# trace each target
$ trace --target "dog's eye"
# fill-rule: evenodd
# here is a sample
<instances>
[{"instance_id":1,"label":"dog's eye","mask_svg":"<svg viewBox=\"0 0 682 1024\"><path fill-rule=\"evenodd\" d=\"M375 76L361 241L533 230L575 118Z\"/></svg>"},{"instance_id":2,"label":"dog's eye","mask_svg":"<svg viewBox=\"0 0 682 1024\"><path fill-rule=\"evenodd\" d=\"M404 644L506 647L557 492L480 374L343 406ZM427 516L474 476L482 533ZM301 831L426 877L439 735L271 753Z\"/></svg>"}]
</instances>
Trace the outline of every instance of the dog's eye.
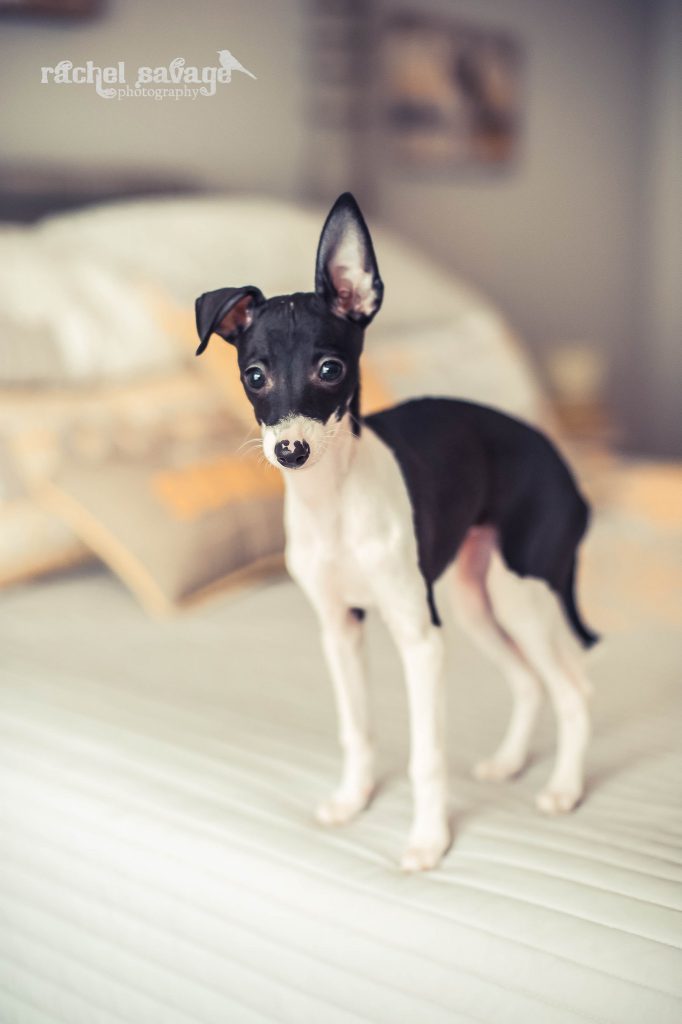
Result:
<instances>
[{"instance_id":1,"label":"dog's eye","mask_svg":"<svg viewBox=\"0 0 682 1024\"><path fill-rule=\"evenodd\" d=\"M244 372L244 379L249 388L253 390L259 390L266 384L266 375L262 368L255 366L247 368Z\"/></svg>"},{"instance_id":2,"label":"dog's eye","mask_svg":"<svg viewBox=\"0 0 682 1024\"><path fill-rule=\"evenodd\" d=\"M326 359L320 365L318 372L319 379L326 383L336 383L341 380L345 372L345 366L340 360L334 359Z\"/></svg>"}]
</instances>

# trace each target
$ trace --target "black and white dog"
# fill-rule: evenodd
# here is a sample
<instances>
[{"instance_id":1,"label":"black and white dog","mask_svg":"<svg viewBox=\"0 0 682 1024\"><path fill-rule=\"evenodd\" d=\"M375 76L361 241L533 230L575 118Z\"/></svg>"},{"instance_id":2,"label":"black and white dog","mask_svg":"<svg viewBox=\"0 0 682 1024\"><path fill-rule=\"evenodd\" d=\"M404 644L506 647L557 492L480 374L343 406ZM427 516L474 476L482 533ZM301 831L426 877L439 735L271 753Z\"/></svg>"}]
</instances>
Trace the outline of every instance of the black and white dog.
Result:
<instances>
[{"instance_id":1,"label":"black and white dog","mask_svg":"<svg viewBox=\"0 0 682 1024\"><path fill-rule=\"evenodd\" d=\"M286 563L317 611L338 709L344 768L338 788L316 813L327 825L347 822L368 805L375 784L363 669L362 640L364 609L377 607L399 648L407 683L411 736L410 773L414 796L414 818L402 866L411 871L436 866L449 844L442 710L443 646L432 586L445 575L458 619L506 675L513 694L513 714L498 751L474 768L477 778L499 781L515 775L524 767L544 685L553 701L558 727L558 752L550 781L537 798L538 808L551 814L572 810L583 794L583 765L589 732L588 683L581 666L579 646L590 646L597 638L582 622L573 599L577 549L588 523L588 509L566 465L546 438L529 426L491 409L465 401L437 398L416 399L364 418L359 414L360 362L365 329L381 307L383 288L369 232L354 198L347 192L336 201L324 225L318 247L314 291L266 299L256 286L225 288L203 294L195 303L201 354L214 332L237 347L242 382L261 428L265 458L285 471Z\"/></svg>"}]
</instances>

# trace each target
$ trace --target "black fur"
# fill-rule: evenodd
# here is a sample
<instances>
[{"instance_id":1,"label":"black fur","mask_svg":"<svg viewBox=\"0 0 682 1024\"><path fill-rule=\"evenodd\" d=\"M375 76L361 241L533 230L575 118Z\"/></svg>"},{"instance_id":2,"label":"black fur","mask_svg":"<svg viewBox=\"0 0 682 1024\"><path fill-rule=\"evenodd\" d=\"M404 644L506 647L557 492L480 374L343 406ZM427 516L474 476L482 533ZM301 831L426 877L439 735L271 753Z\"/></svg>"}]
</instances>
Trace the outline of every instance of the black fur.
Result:
<instances>
[{"instance_id":1,"label":"black fur","mask_svg":"<svg viewBox=\"0 0 682 1024\"><path fill-rule=\"evenodd\" d=\"M269 385L260 391L253 392L245 384L245 389L259 422L271 426L292 412L325 422L339 410L343 413L351 405L358 386L360 358L364 334L360 326L331 314L322 299L316 294L296 294L272 298L255 310L252 325L243 335L238 345L238 361L241 373L254 364L262 365L268 372ZM320 384L313 372L324 357L338 357L346 366L345 378L333 387Z\"/></svg>"},{"instance_id":2,"label":"black fur","mask_svg":"<svg viewBox=\"0 0 682 1024\"><path fill-rule=\"evenodd\" d=\"M246 301L250 315L266 301L262 293L256 286L245 286L238 288L223 288L203 294L195 303L196 321L197 331L200 338L200 344L196 351L196 355L201 355L206 348L213 333L217 333L225 340L237 345L240 336L244 333L244 325L237 322L230 322L230 315L236 306Z\"/></svg>"},{"instance_id":3,"label":"black fur","mask_svg":"<svg viewBox=\"0 0 682 1024\"><path fill-rule=\"evenodd\" d=\"M421 571L425 580L434 623L440 624L433 596L433 585L453 559L470 526L491 525L497 529L504 561L516 574L544 579L560 598L573 628L587 647L598 639L582 622L574 600L575 553L588 524L589 510L569 470L552 444L540 432L509 416L477 404L451 399L424 398L410 401L365 418L364 422L393 451L403 474L412 505Z\"/></svg>"},{"instance_id":4,"label":"black fur","mask_svg":"<svg viewBox=\"0 0 682 1024\"><path fill-rule=\"evenodd\" d=\"M196 301L196 321L200 342L196 355L204 351L213 332L236 345L242 381L259 423L271 426L292 412L325 422L334 414L341 416L350 411L353 432L359 431L359 359L363 348L364 330L382 305L383 288L369 232L355 199L349 192L337 199L326 220L319 241L315 271L315 293L297 293L266 299L257 287L225 288L203 294ZM374 304L370 312L357 312L350 297L346 301L348 308L342 313L338 312L341 296L333 279L344 276L335 259L348 230L353 231L361 241L361 270L371 272ZM326 357L338 357L345 365L345 378L332 386L321 384L315 373L320 361ZM254 365L260 365L267 374L268 385L258 392L250 389L244 376L245 370Z\"/></svg>"}]
</instances>

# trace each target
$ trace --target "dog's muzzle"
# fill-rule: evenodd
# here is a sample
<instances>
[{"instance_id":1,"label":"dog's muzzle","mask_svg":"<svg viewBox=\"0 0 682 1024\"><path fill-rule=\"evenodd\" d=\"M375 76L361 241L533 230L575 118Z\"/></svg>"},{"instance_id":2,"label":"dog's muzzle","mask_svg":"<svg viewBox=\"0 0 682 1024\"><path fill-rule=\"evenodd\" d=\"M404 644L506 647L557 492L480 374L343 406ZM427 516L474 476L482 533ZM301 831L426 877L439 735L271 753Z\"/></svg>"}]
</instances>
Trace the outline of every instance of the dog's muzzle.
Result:
<instances>
[{"instance_id":1,"label":"dog's muzzle","mask_svg":"<svg viewBox=\"0 0 682 1024\"><path fill-rule=\"evenodd\" d=\"M294 469L299 468L305 464L310 454L310 446L306 441L295 440L291 442L287 439L283 439L275 444L274 449L274 454L279 464L284 467Z\"/></svg>"},{"instance_id":2,"label":"dog's muzzle","mask_svg":"<svg viewBox=\"0 0 682 1024\"><path fill-rule=\"evenodd\" d=\"M315 465L324 453L330 438L330 425L308 417L295 414L291 414L273 425L262 425L263 451L266 458L271 464L281 469L307 469Z\"/></svg>"}]
</instances>

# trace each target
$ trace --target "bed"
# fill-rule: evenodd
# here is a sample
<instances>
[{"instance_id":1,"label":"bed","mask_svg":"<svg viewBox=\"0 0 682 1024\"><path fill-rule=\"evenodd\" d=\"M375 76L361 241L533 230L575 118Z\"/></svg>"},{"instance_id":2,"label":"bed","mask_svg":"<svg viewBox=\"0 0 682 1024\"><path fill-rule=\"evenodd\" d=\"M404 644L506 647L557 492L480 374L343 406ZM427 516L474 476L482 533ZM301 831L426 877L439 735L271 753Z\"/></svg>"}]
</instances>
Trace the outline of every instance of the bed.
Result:
<instances>
[{"instance_id":1,"label":"bed","mask_svg":"<svg viewBox=\"0 0 682 1024\"><path fill-rule=\"evenodd\" d=\"M502 684L464 639L448 627L448 731L455 839L441 869L422 877L402 874L396 863L409 819L405 704L396 656L379 623L369 621L373 703L379 744L381 788L370 811L349 827L328 831L315 823L310 809L333 784L338 765L331 691L317 644L291 646L289 633L313 623L300 593L283 577L223 598L174 622L151 623L115 578L100 567L88 567L4 594L0 619L3 678L1 693L0 1003L2 1024L172 1024L242 1022L542 1021L677 1022L680 1018L680 640L668 600L682 583L682 545L611 509L596 525L583 567L595 611L611 621L613 632L591 656L595 718L587 800L571 817L545 820L534 811L531 798L549 772L552 721L544 719L528 774L510 785L492 786L471 780L469 766L495 745L508 707ZM621 575L609 571L614 548L637 569L663 573L657 590L630 600Z\"/></svg>"},{"instance_id":2,"label":"bed","mask_svg":"<svg viewBox=\"0 0 682 1024\"><path fill-rule=\"evenodd\" d=\"M533 796L549 775L554 726L546 710L526 775L508 785L474 782L470 766L493 749L504 727L509 702L502 680L450 624L445 623L448 652L448 744L454 842L440 869L426 875L405 875L397 866L410 818L405 697L396 654L375 615L368 620L373 707L379 751L380 788L370 810L349 826L330 831L315 823L311 809L335 784L339 764L332 694L306 600L282 574L227 593L166 620L152 621L116 576L95 561L0 592L0 1024L480 1024L675 1023L682 1019L680 662L682 613L682 475L678 467L586 459L583 475L597 498L598 513L580 564L585 616L605 637L587 658L594 687L595 733L589 755L587 799L572 815L548 820L534 811ZM467 357L486 388L504 360L496 343L480 365L490 321L470 296L444 280L428 307L460 330L459 370ZM75 235L129 261L144 250L129 245L137 210L123 208L41 230L40 245L73 254ZM146 226L167 286L177 279L191 296L191 252L182 267L163 258L174 244ZM189 224L185 207L149 214L180 237ZM408 263L406 250L395 250L382 264L387 281ZM513 388L504 376L503 399L530 402L522 373ZM305 213L301 268L319 221ZM10 244L34 266L35 252L12 234ZM239 203L229 215L251 224L254 210ZM280 243L291 237L291 213L280 217ZM401 332L397 289L388 326ZM441 326L434 327L429 345L442 350ZM206 261L206 237L192 235Z\"/></svg>"}]
</instances>

